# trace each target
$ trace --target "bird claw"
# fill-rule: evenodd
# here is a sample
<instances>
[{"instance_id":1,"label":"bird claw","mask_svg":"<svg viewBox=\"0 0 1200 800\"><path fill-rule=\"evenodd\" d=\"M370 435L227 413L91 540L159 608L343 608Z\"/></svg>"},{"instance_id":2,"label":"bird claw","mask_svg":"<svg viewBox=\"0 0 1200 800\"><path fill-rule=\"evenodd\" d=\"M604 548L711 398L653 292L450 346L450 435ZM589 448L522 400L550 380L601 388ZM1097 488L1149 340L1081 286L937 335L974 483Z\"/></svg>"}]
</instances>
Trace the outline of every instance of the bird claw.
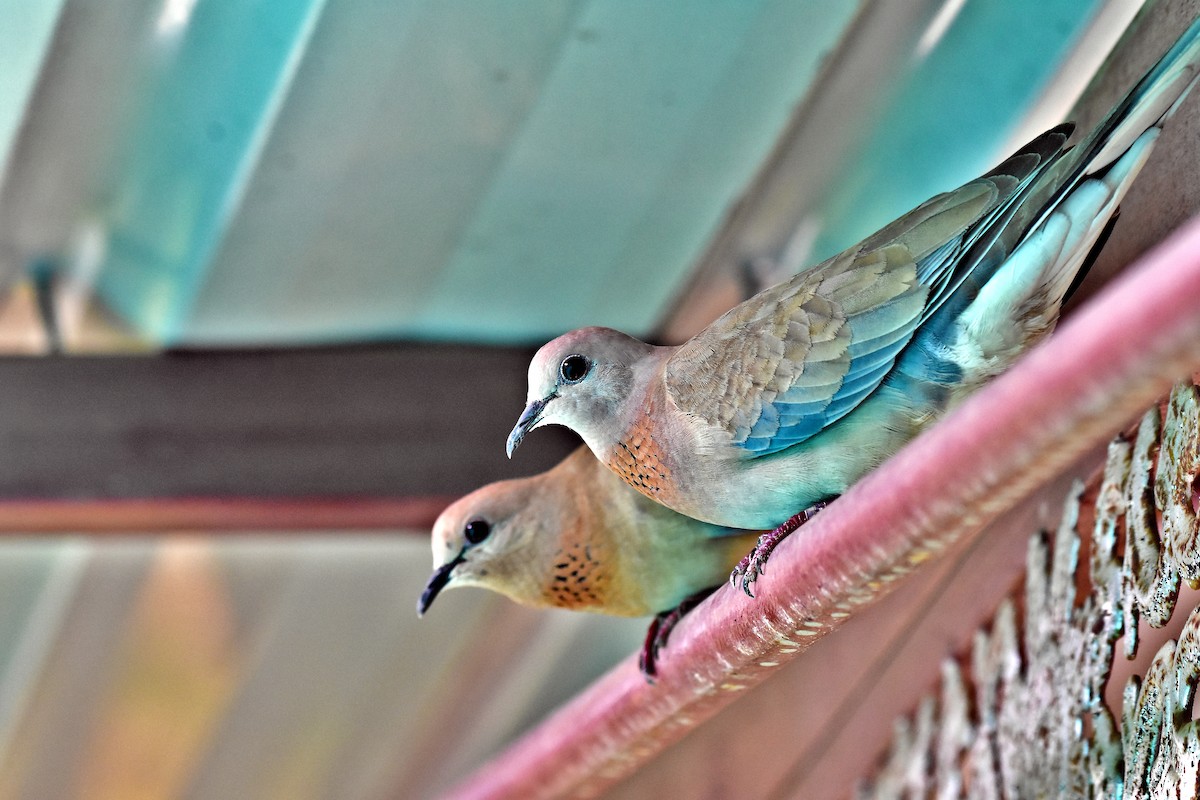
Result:
<instances>
[{"instance_id":1,"label":"bird claw","mask_svg":"<svg viewBox=\"0 0 1200 800\"><path fill-rule=\"evenodd\" d=\"M827 506L828 502L822 501L795 515L773 530L760 536L753 550L745 556L733 570L730 576L730 582L735 588L739 587L748 597L755 598L751 587L757 581L758 577L765 574L765 565L771 554L780 542L812 518L821 510Z\"/></svg>"},{"instance_id":2,"label":"bird claw","mask_svg":"<svg viewBox=\"0 0 1200 800\"><path fill-rule=\"evenodd\" d=\"M751 598L755 597L751 588L759 576L765 574L765 564L770 555L779 543L824 508L828 502L819 502L789 519L781 526L760 536L754 549L743 558L730 574L730 581L733 586L741 588ZM647 631L639 656L639 669L649 683L653 683L657 673L658 656L665 647L674 628L682 618L717 588L711 587L700 591L686 598L675 608L656 614Z\"/></svg>"},{"instance_id":3,"label":"bird claw","mask_svg":"<svg viewBox=\"0 0 1200 800\"><path fill-rule=\"evenodd\" d=\"M755 597L751 588L752 584L756 581L759 575L766 573L764 568L766 558L773 546L767 544L768 534L763 534L759 538L754 548L745 556L741 560L730 574L730 582L735 588L739 588L751 598Z\"/></svg>"},{"instance_id":4,"label":"bird claw","mask_svg":"<svg viewBox=\"0 0 1200 800\"><path fill-rule=\"evenodd\" d=\"M657 660L660 653L665 647L672 631L682 618L702 601L706 597L714 591L716 587L710 587L690 595L675 608L656 614L647 631L639 657L639 669L649 683L653 683L657 673Z\"/></svg>"},{"instance_id":5,"label":"bird claw","mask_svg":"<svg viewBox=\"0 0 1200 800\"><path fill-rule=\"evenodd\" d=\"M730 582L736 588L740 588L748 597L755 598L751 587L757 580L759 576L765 574L765 568L766 562L777 543L785 536L774 536L780 529L760 536L753 550L745 556L741 560L731 573Z\"/></svg>"}]
</instances>

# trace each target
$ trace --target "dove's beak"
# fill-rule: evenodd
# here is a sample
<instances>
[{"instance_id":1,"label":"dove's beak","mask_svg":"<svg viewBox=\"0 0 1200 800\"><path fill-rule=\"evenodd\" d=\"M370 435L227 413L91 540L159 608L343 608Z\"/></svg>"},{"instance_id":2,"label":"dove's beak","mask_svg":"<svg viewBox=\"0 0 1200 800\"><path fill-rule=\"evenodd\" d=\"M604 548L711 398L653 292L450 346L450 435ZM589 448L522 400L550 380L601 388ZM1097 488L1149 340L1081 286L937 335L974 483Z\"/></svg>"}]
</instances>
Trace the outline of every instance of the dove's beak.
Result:
<instances>
[{"instance_id":1,"label":"dove's beak","mask_svg":"<svg viewBox=\"0 0 1200 800\"><path fill-rule=\"evenodd\" d=\"M430 578L417 603L417 610L418 616L423 616L438 595L450 581L452 570L465 560L465 547L456 557L436 569Z\"/></svg>"},{"instance_id":2,"label":"dove's beak","mask_svg":"<svg viewBox=\"0 0 1200 800\"><path fill-rule=\"evenodd\" d=\"M513 453L528 432L534 428L540 422L542 413L546 405L556 395L552 394L544 398L530 402L524 410L508 438L506 446L507 455L510 459Z\"/></svg>"}]
</instances>

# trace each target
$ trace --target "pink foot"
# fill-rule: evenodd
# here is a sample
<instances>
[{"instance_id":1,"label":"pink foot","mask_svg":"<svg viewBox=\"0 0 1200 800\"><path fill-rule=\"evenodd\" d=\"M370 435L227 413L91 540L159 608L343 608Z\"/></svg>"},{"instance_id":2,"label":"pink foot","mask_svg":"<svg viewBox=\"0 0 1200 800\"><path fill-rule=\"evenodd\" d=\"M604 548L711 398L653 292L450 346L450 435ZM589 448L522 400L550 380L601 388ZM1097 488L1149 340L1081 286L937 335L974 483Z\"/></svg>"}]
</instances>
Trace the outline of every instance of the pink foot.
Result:
<instances>
[{"instance_id":1,"label":"pink foot","mask_svg":"<svg viewBox=\"0 0 1200 800\"><path fill-rule=\"evenodd\" d=\"M771 532L761 535L754 549L743 558L730 574L730 583L735 587L739 586L749 597L754 598L751 586L761 575L765 574L765 564L777 545L828 505L828 501L821 501L795 515Z\"/></svg>"},{"instance_id":2,"label":"pink foot","mask_svg":"<svg viewBox=\"0 0 1200 800\"><path fill-rule=\"evenodd\" d=\"M666 645L671 632L681 619L718 587L710 587L689 596L673 609L659 613L655 616L648 629L639 658L639 668L648 681L652 683L657 673L657 659L661 651Z\"/></svg>"}]
</instances>

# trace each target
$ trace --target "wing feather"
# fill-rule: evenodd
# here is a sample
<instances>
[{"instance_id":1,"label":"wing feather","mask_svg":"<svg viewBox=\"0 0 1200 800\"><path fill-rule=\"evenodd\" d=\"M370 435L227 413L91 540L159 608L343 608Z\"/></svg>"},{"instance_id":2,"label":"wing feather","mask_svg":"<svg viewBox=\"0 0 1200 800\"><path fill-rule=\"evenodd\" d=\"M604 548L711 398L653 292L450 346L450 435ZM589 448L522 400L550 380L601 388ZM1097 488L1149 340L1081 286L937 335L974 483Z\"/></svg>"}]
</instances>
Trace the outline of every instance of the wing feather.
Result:
<instances>
[{"instance_id":1,"label":"wing feather","mask_svg":"<svg viewBox=\"0 0 1200 800\"><path fill-rule=\"evenodd\" d=\"M769 455L804 441L848 414L882 383L919 326L961 285L979 259L973 253L986 251L989 238L996 236L1035 177L1052 164L1070 130L1064 128L1048 132L987 175L946 194L936 196L851 249L735 307L679 349L665 365L663 379L667 395L678 411L727 433L732 443L751 457Z\"/></svg>"}]
</instances>

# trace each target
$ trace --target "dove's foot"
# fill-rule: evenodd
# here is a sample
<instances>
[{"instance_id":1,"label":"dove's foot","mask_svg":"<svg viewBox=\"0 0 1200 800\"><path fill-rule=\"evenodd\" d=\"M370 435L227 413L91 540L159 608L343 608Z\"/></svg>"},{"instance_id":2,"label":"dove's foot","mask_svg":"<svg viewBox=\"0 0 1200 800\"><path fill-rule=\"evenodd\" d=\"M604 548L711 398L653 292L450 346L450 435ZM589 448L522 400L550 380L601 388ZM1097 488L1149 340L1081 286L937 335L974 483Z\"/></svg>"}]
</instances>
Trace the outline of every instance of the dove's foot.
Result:
<instances>
[{"instance_id":1,"label":"dove's foot","mask_svg":"<svg viewBox=\"0 0 1200 800\"><path fill-rule=\"evenodd\" d=\"M815 504L792 517L775 529L760 536L754 549L743 558L730 574L730 581L733 586L739 586L750 597L754 597L751 586L765 571L765 564L777 545L828 505L827 500Z\"/></svg>"},{"instance_id":2,"label":"dove's foot","mask_svg":"<svg viewBox=\"0 0 1200 800\"><path fill-rule=\"evenodd\" d=\"M648 681L652 682L657 673L657 660L660 652L664 648L673 629L683 617L718 587L710 587L687 597L676 607L668 611L661 612L655 616L648 629L639 659L639 668Z\"/></svg>"}]
</instances>

